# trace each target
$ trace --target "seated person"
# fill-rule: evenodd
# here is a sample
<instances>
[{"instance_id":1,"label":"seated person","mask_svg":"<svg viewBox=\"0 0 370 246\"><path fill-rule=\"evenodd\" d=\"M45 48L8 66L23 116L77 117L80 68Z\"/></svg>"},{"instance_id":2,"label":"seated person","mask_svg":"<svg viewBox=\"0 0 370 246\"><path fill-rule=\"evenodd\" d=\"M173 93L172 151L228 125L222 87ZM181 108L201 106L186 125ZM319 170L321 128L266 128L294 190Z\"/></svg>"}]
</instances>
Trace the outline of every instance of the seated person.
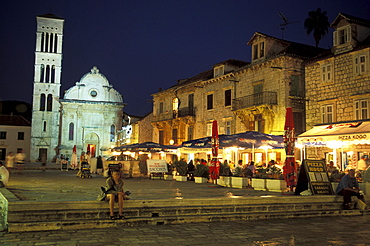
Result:
<instances>
[{"instance_id":1,"label":"seated person","mask_svg":"<svg viewBox=\"0 0 370 246\"><path fill-rule=\"evenodd\" d=\"M106 183L106 194L107 194L106 198L109 202L110 208L110 218L115 221L114 212L114 203L118 201L119 213L119 219L124 219L123 212L124 194L124 190L123 188L124 182L120 174L121 174L119 170L113 170L111 174L111 177L107 178Z\"/></svg>"},{"instance_id":2,"label":"seated person","mask_svg":"<svg viewBox=\"0 0 370 246\"><path fill-rule=\"evenodd\" d=\"M342 177L336 190L336 194L344 196L343 197L343 203L342 205L344 210L350 210L352 209L350 205L351 201L351 196L357 196L358 199L363 200L363 195L360 194L359 186L357 180L355 176L355 171L354 169L350 169L346 175Z\"/></svg>"},{"instance_id":3,"label":"seated person","mask_svg":"<svg viewBox=\"0 0 370 246\"><path fill-rule=\"evenodd\" d=\"M332 161L330 161L328 166L327 167L327 171L330 176L333 172L338 171L337 167L334 166L334 162Z\"/></svg>"},{"instance_id":4,"label":"seated person","mask_svg":"<svg viewBox=\"0 0 370 246\"><path fill-rule=\"evenodd\" d=\"M255 166L253 161L251 161L247 168L248 170L249 168L251 172L250 177L254 177L257 172L257 170L256 166Z\"/></svg>"},{"instance_id":5,"label":"seated person","mask_svg":"<svg viewBox=\"0 0 370 246\"><path fill-rule=\"evenodd\" d=\"M337 170L333 172L332 172L330 176L329 175L329 180L332 182L339 182L345 174L345 173L340 172Z\"/></svg>"},{"instance_id":6,"label":"seated person","mask_svg":"<svg viewBox=\"0 0 370 246\"><path fill-rule=\"evenodd\" d=\"M275 162L276 161L272 160L270 161L269 161L266 169L266 173L270 174L274 168L276 168Z\"/></svg>"}]
</instances>

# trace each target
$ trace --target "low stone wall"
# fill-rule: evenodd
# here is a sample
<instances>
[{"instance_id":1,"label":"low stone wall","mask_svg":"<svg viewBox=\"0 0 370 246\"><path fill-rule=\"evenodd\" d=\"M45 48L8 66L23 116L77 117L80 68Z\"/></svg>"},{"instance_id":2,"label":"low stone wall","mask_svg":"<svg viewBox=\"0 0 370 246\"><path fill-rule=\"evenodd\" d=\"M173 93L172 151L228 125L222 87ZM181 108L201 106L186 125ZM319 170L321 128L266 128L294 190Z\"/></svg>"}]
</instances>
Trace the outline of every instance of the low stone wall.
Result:
<instances>
[{"instance_id":1,"label":"low stone wall","mask_svg":"<svg viewBox=\"0 0 370 246\"><path fill-rule=\"evenodd\" d=\"M365 195L370 195L370 183L368 182L362 182L360 183L359 184L360 190L362 190L363 191ZM331 182L334 192L335 194L338 184L340 183L338 182Z\"/></svg>"}]
</instances>

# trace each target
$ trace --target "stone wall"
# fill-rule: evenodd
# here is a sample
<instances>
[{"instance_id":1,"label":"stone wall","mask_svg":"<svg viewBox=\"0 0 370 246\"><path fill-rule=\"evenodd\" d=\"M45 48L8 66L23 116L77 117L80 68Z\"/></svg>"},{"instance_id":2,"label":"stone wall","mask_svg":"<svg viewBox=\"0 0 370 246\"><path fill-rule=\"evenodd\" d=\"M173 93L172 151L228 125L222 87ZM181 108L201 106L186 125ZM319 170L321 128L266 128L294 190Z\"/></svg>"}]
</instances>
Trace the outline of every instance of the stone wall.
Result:
<instances>
[{"instance_id":1,"label":"stone wall","mask_svg":"<svg viewBox=\"0 0 370 246\"><path fill-rule=\"evenodd\" d=\"M311 63L306 66L306 97L308 101L306 105L307 129L311 129L315 124L328 123L321 120L321 106L328 104L333 104L334 108L334 117L333 121L347 121L356 120L354 112L354 100L362 98L369 98L370 86L370 80L369 65L367 62L367 73L360 75L356 75L354 71L354 56L361 54L366 54L368 60L370 48L367 48L362 50L345 53L332 57ZM331 63L333 68L333 79L331 83L323 83L321 79L321 65Z\"/></svg>"}]
</instances>

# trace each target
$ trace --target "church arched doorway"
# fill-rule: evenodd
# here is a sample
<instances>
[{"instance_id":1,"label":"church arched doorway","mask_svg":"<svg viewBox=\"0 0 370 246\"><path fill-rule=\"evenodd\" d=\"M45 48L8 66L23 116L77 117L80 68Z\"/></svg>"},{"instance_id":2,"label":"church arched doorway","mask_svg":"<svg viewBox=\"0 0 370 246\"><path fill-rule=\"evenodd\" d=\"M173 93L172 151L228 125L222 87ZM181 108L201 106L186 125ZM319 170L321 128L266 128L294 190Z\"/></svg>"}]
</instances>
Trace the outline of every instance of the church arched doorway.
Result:
<instances>
[{"instance_id":1,"label":"church arched doorway","mask_svg":"<svg viewBox=\"0 0 370 246\"><path fill-rule=\"evenodd\" d=\"M91 157L95 157L100 154L96 152L99 150L99 136L95 133L90 133L85 136L84 146L84 150L89 151L90 151L90 155Z\"/></svg>"}]
</instances>

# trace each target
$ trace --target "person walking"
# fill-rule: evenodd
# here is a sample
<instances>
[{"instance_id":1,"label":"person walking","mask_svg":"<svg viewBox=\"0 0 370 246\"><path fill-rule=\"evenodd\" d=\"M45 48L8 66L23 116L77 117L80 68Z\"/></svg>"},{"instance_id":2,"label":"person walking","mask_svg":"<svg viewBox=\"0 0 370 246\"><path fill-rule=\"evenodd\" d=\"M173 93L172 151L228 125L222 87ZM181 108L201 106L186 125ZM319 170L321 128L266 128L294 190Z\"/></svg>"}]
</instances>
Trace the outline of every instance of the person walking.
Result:
<instances>
[{"instance_id":1,"label":"person walking","mask_svg":"<svg viewBox=\"0 0 370 246\"><path fill-rule=\"evenodd\" d=\"M16 157L17 166L18 170L18 175L23 174L24 167L26 156L23 152L22 148L17 154Z\"/></svg>"},{"instance_id":2,"label":"person walking","mask_svg":"<svg viewBox=\"0 0 370 246\"><path fill-rule=\"evenodd\" d=\"M362 158L358 161L357 165L357 169L362 172L366 171L366 170L368 166L366 160L367 162L367 158L366 156L362 156Z\"/></svg>"},{"instance_id":3,"label":"person walking","mask_svg":"<svg viewBox=\"0 0 370 246\"><path fill-rule=\"evenodd\" d=\"M6 156L5 165L9 172L10 173L12 172L10 171L14 168L15 156L13 153L14 152L8 152L10 153Z\"/></svg>"},{"instance_id":4,"label":"person walking","mask_svg":"<svg viewBox=\"0 0 370 246\"><path fill-rule=\"evenodd\" d=\"M90 151L87 151L86 154L86 160L91 167L91 155Z\"/></svg>"},{"instance_id":5,"label":"person walking","mask_svg":"<svg viewBox=\"0 0 370 246\"><path fill-rule=\"evenodd\" d=\"M96 168L97 174L100 174L98 175L102 174L103 170L103 160L101 156L98 156L97 159L96 164Z\"/></svg>"},{"instance_id":6,"label":"person walking","mask_svg":"<svg viewBox=\"0 0 370 246\"><path fill-rule=\"evenodd\" d=\"M45 172L46 168L46 163L47 161L46 154L43 153L41 156L40 161L41 159L41 166L42 172Z\"/></svg>"},{"instance_id":7,"label":"person walking","mask_svg":"<svg viewBox=\"0 0 370 246\"><path fill-rule=\"evenodd\" d=\"M71 161L70 160L71 169L76 170L78 168L78 164L77 149L76 145L75 144L72 150Z\"/></svg>"}]
</instances>

